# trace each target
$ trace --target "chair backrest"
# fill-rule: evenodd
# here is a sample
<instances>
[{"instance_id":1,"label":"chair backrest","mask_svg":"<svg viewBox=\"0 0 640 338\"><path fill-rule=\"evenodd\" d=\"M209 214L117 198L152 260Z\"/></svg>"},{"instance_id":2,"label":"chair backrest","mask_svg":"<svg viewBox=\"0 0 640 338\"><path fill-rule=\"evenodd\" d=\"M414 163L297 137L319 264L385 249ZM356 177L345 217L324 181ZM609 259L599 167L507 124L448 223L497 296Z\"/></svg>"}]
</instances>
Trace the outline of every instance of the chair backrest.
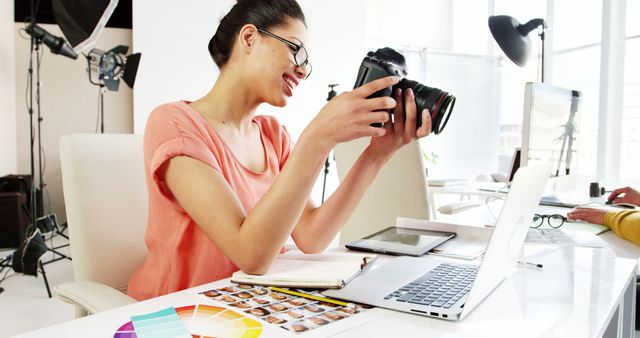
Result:
<instances>
[{"instance_id":1,"label":"chair backrest","mask_svg":"<svg viewBox=\"0 0 640 338\"><path fill-rule=\"evenodd\" d=\"M139 135L121 134L81 134L63 136L60 141L60 155L63 189L65 201L74 276L76 281L89 281L98 282L122 290L126 289L130 277L134 270L141 265L147 254L144 238L147 220L148 198L144 172L143 137Z\"/></svg>"},{"instance_id":2,"label":"chair backrest","mask_svg":"<svg viewBox=\"0 0 640 338\"><path fill-rule=\"evenodd\" d=\"M429 219L429 208L426 175L421 148L419 142L412 142L395 153L379 174L367 191L340 233L340 245L355 240L396 224L396 217L404 217L424 219ZM363 138L340 144L334 149L334 156L340 182L344 179L348 172L362 152L369 145L369 139Z\"/></svg>"}]
</instances>

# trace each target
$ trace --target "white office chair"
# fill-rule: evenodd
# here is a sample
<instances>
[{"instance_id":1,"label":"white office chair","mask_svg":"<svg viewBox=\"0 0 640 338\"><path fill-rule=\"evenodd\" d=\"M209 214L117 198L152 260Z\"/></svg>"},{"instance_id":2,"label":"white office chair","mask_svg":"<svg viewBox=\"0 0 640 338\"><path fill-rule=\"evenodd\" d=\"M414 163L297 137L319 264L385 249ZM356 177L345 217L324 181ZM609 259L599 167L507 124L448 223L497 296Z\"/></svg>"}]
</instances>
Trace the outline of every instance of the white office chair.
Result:
<instances>
[{"instance_id":1,"label":"white office chair","mask_svg":"<svg viewBox=\"0 0 640 338\"><path fill-rule=\"evenodd\" d=\"M73 268L75 281L59 285L55 289L61 300L76 305L76 318L133 303L134 299L123 293L134 270L141 265L147 254L144 239L147 220L147 191L144 172L143 137L138 135L117 134L64 135L60 141L60 158Z\"/></svg>"},{"instance_id":2,"label":"white office chair","mask_svg":"<svg viewBox=\"0 0 640 338\"><path fill-rule=\"evenodd\" d=\"M399 150L388 162L376 178L363 197L351 216L345 224L340 234L340 244L344 244L391 226L395 226L397 217L404 217L422 219L429 219L430 214L425 167L424 167L422 151L419 142L412 142ZM344 179L348 172L362 152L369 144L369 138L363 138L340 144L334 149L334 156L340 182Z\"/></svg>"}]
</instances>

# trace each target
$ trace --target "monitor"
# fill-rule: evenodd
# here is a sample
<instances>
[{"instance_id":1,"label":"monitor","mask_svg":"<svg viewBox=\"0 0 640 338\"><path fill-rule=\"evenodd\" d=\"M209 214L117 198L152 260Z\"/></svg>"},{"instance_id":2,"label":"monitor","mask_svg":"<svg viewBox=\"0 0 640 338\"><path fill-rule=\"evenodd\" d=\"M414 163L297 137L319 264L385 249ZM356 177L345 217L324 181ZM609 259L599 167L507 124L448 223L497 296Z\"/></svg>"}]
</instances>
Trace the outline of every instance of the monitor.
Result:
<instances>
[{"instance_id":1,"label":"monitor","mask_svg":"<svg viewBox=\"0 0 640 338\"><path fill-rule=\"evenodd\" d=\"M577 164L574 160L578 151L575 141L580 131L577 124L578 118L579 105L582 95L579 91L559 87L543 83L528 82L525 87L521 156L520 166L525 166L533 162L551 162L553 166L551 176L558 176L568 175L575 172Z\"/></svg>"}]
</instances>

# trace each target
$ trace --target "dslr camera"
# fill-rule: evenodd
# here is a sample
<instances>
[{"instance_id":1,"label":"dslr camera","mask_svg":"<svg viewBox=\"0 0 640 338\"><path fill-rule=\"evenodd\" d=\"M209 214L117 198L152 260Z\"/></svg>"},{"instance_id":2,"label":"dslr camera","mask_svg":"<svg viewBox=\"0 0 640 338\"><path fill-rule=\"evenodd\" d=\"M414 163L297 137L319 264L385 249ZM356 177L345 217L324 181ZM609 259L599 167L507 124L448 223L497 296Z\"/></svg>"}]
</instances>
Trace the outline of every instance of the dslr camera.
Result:
<instances>
[{"instance_id":1,"label":"dslr camera","mask_svg":"<svg viewBox=\"0 0 640 338\"><path fill-rule=\"evenodd\" d=\"M429 87L418 82L407 79L406 64L404 56L391 48L385 47L373 52L369 52L360 65L354 89L374 80L388 76L399 76L402 80L393 86L381 90L368 97L370 98L388 96L393 97L392 94L396 88L400 88L403 92L408 88L413 89L417 110L417 129L422 125L421 112L426 108L429 110L432 122L432 133L436 134L440 134L446 125L453 109L456 100L455 96L437 88Z\"/></svg>"}]
</instances>

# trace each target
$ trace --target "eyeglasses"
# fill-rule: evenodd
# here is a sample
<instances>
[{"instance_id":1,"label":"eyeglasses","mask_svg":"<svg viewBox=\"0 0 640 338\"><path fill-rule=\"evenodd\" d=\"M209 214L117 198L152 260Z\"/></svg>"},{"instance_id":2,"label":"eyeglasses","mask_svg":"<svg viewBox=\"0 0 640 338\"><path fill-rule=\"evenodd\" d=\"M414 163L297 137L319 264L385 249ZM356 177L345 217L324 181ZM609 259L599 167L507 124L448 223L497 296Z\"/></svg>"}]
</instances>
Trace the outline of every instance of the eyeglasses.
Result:
<instances>
[{"instance_id":1,"label":"eyeglasses","mask_svg":"<svg viewBox=\"0 0 640 338\"><path fill-rule=\"evenodd\" d=\"M545 217L549 225L553 228L558 228L562 226L567 219L567 218L563 216L558 214L546 215L535 214L533 218L533 223L529 226L532 228L539 228L544 222Z\"/></svg>"},{"instance_id":2,"label":"eyeglasses","mask_svg":"<svg viewBox=\"0 0 640 338\"><path fill-rule=\"evenodd\" d=\"M312 67L308 59L308 53L304 45L300 44L300 45L279 36L263 29L257 28L259 32L263 33L288 45L293 55L296 66L300 67L304 67L309 70L304 78L306 80L310 75L312 71Z\"/></svg>"}]
</instances>

